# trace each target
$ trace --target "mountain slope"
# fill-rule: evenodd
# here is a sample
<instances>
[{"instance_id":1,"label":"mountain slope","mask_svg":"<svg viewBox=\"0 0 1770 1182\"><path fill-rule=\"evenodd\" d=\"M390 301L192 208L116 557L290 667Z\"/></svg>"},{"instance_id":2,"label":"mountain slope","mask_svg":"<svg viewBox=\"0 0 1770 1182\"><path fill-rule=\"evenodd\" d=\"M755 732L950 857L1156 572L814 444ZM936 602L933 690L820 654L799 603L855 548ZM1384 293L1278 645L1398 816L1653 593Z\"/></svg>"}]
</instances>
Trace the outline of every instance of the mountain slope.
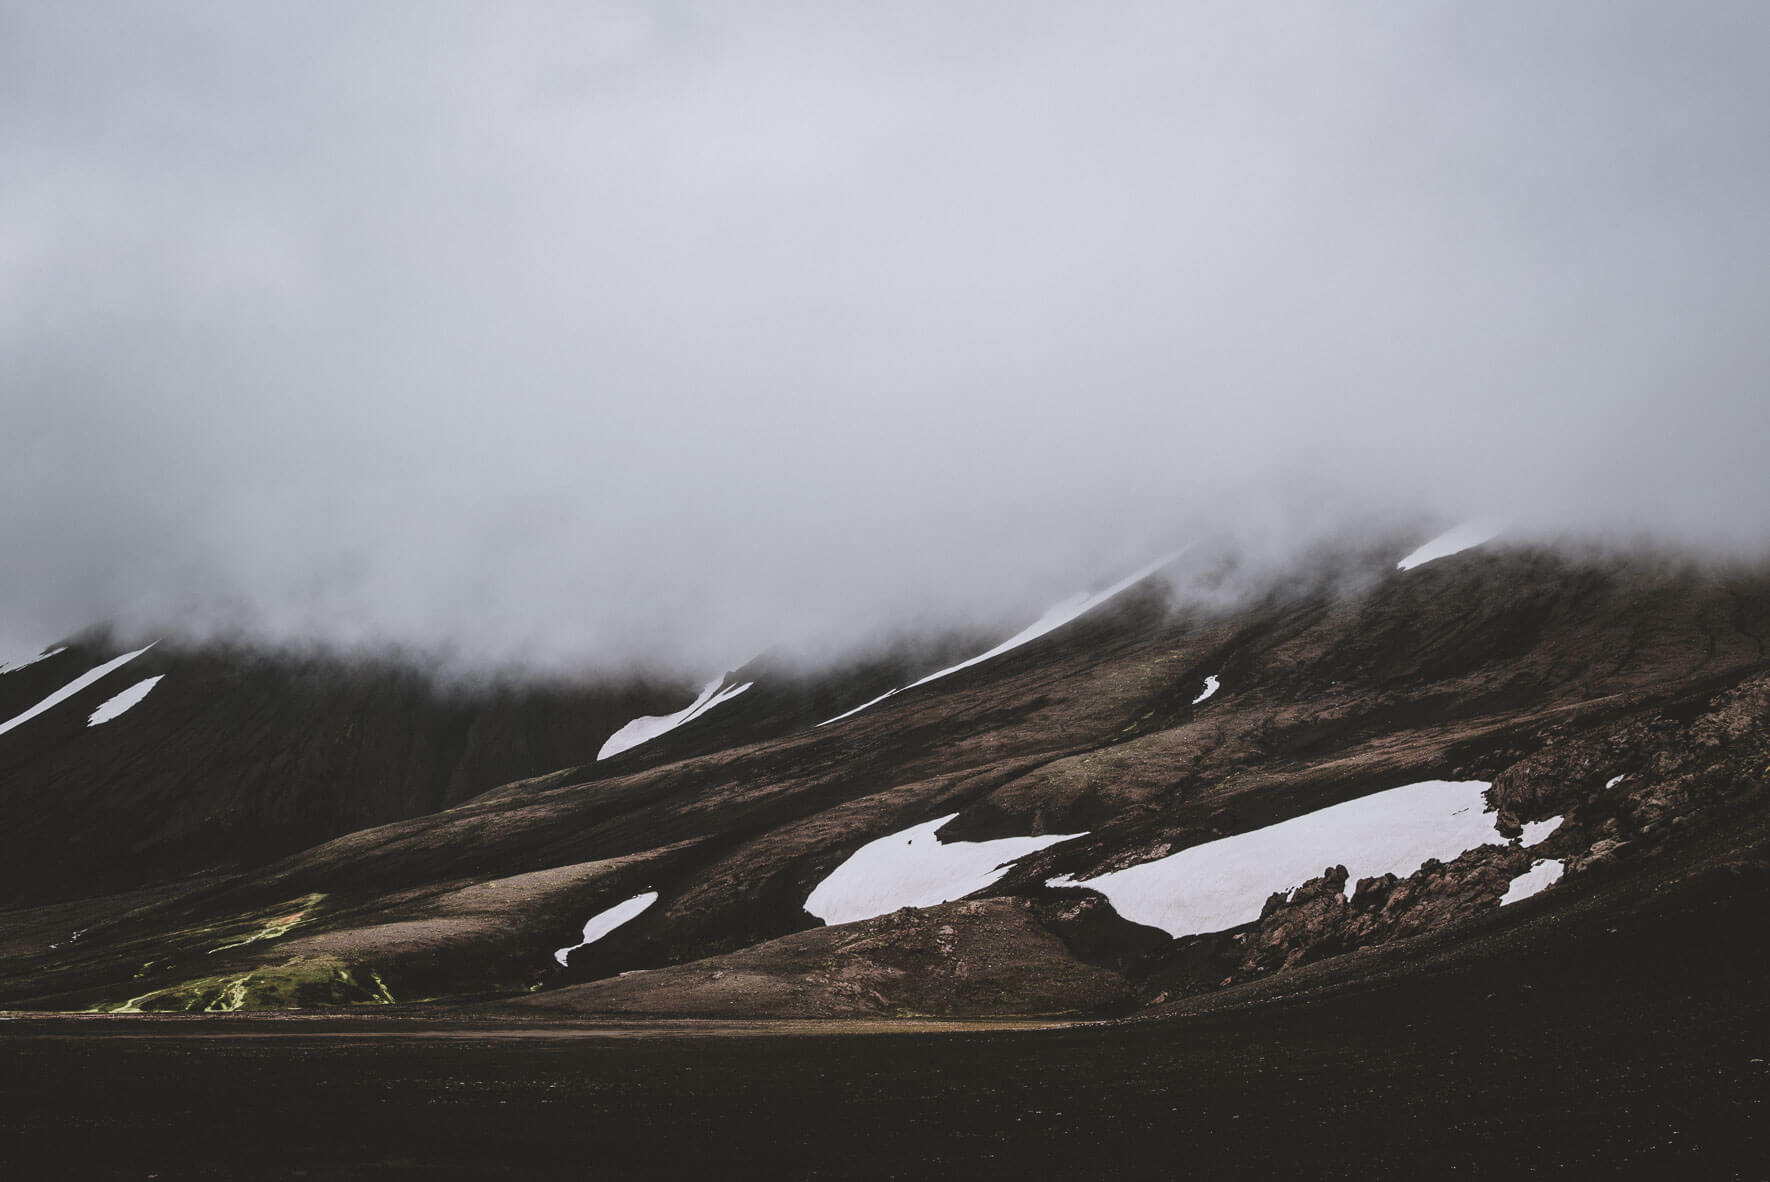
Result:
<instances>
[{"instance_id":1,"label":"mountain slope","mask_svg":"<svg viewBox=\"0 0 1770 1182\"><path fill-rule=\"evenodd\" d=\"M599 744L635 710L671 701L677 688L666 684L452 686L409 668L386 663L154 645L87 684L90 673L113 666L119 646L103 635L75 640L45 659L0 676L0 715L13 719L53 702L0 736L0 782L6 787L5 824L0 833L0 902L45 902L265 861L340 834L445 808L495 785L591 757ZM94 724L97 710L149 679L158 679L136 702Z\"/></svg>"},{"instance_id":2,"label":"mountain slope","mask_svg":"<svg viewBox=\"0 0 1770 1182\"><path fill-rule=\"evenodd\" d=\"M1613 881L1654 883L1683 850L1718 828L1755 833L1770 756L1769 576L1762 569L1717 571L1645 557L1580 561L1544 551L1485 547L1398 572L1403 547L1342 555L1327 572L1217 610L1172 609L1157 577L1026 644L817 726L948 660L806 680L767 666L733 676L756 686L664 736L599 762L594 751L631 716L682 708L694 691L588 728L577 763L436 805L253 864L132 894L0 914L10 957L0 998L15 1007L187 1009L528 996L555 1012L879 1013L1126 1012L1307 971L1308 966L1490 925L1518 923ZM1435 780L1491 783L1491 838L1469 852L1358 884L1332 872L1353 851L1329 846L1313 883L1278 875L1259 917L1231 929L1174 935L1128 921L1086 882L1383 791ZM944 923L909 915L826 929L804 908L814 889L863 846L951 813L941 845L1047 834L1076 835L1023 856ZM589 917L645 891L658 902L558 963ZM1076 983L1031 1004L1001 985L1018 972ZM1500 906L1515 884L1553 860L1562 879L1523 903ZM1218 555L1194 554L1169 573L1194 582L1221 573ZM927 952L900 964L887 954L890 930ZM1762 857L1755 840L1712 856L1717 865Z\"/></svg>"}]
</instances>

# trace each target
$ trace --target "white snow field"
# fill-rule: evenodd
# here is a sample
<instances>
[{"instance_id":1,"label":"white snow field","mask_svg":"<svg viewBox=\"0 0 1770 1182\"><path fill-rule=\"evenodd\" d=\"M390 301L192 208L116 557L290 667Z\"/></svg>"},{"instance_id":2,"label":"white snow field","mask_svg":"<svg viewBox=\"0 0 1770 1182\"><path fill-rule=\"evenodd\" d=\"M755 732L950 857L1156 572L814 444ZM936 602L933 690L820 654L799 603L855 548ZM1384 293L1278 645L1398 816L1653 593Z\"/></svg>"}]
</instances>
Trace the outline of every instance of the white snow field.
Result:
<instances>
[{"instance_id":1,"label":"white snow field","mask_svg":"<svg viewBox=\"0 0 1770 1182\"><path fill-rule=\"evenodd\" d=\"M1217 675L1208 675L1204 681L1203 691L1191 701L1194 706L1207 700L1216 694L1221 686Z\"/></svg>"},{"instance_id":2,"label":"white snow field","mask_svg":"<svg viewBox=\"0 0 1770 1182\"><path fill-rule=\"evenodd\" d=\"M1396 563L1398 570L1405 571L1483 544L1491 540L1501 532L1501 528L1490 523L1476 521L1462 524L1427 542Z\"/></svg>"},{"instance_id":3,"label":"white snow field","mask_svg":"<svg viewBox=\"0 0 1770 1182\"><path fill-rule=\"evenodd\" d=\"M1554 884L1562 875L1564 864L1561 860L1546 859L1535 862L1528 871L1512 880L1506 892L1499 901L1502 906L1528 898Z\"/></svg>"},{"instance_id":4,"label":"white snow field","mask_svg":"<svg viewBox=\"0 0 1770 1182\"><path fill-rule=\"evenodd\" d=\"M90 715L87 723L88 727L99 725L113 720L144 700L157 684L163 679L164 675L157 675L139 682L104 702Z\"/></svg>"},{"instance_id":5,"label":"white snow field","mask_svg":"<svg viewBox=\"0 0 1770 1182\"><path fill-rule=\"evenodd\" d=\"M803 906L808 913L833 925L873 918L906 907L929 907L958 899L992 884L1007 873L1010 863L1033 852L1086 834L1029 836L985 841L941 843L934 832L956 816L956 812L881 838L861 847L815 887Z\"/></svg>"},{"instance_id":6,"label":"white snow field","mask_svg":"<svg viewBox=\"0 0 1770 1182\"><path fill-rule=\"evenodd\" d=\"M27 710L0 724L0 734L4 734L50 709L95 683L108 674L154 647L150 644L141 649L126 653L87 672L49 695Z\"/></svg>"},{"instance_id":7,"label":"white snow field","mask_svg":"<svg viewBox=\"0 0 1770 1182\"><path fill-rule=\"evenodd\" d=\"M596 758L602 760L654 739L686 723L751 688L754 683L749 682L733 686L725 686L724 674L708 683L693 703L682 711L662 716L643 716L630 721L606 740Z\"/></svg>"},{"instance_id":8,"label":"white snow field","mask_svg":"<svg viewBox=\"0 0 1770 1182\"><path fill-rule=\"evenodd\" d=\"M0 674L12 672L28 667L65 651L66 646L58 646L41 650L34 655L21 658L10 662L0 661Z\"/></svg>"},{"instance_id":9,"label":"white snow field","mask_svg":"<svg viewBox=\"0 0 1770 1182\"><path fill-rule=\"evenodd\" d=\"M1390 873L1408 876L1429 858L1450 861L1468 849L1507 841L1494 827L1497 814L1484 811L1484 781L1426 781L1366 796L1253 831L1196 846L1164 858L1080 881L1066 875L1047 881L1049 886L1084 886L1103 893L1121 917L1163 930L1175 937L1219 931L1254 921L1272 892L1291 890L1336 864L1348 867L1347 893L1350 897L1359 879Z\"/></svg>"},{"instance_id":10,"label":"white snow field","mask_svg":"<svg viewBox=\"0 0 1770 1182\"><path fill-rule=\"evenodd\" d=\"M647 891L626 900L597 914L586 923L582 931L582 940L577 944L559 949L554 953L559 965L566 966L571 952L595 942L640 915L658 900L659 894L655 891Z\"/></svg>"},{"instance_id":11,"label":"white snow field","mask_svg":"<svg viewBox=\"0 0 1770 1182\"><path fill-rule=\"evenodd\" d=\"M1142 568L1099 592L1077 594L1051 607L1034 623L987 651L956 664L929 674L912 683L889 691L860 705L817 724L823 726L852 716L897 694L926 684L981 663L1026 644L1072 621L1172 563L1191 547L1184 547Z\"/></svg>"}]
</instances>

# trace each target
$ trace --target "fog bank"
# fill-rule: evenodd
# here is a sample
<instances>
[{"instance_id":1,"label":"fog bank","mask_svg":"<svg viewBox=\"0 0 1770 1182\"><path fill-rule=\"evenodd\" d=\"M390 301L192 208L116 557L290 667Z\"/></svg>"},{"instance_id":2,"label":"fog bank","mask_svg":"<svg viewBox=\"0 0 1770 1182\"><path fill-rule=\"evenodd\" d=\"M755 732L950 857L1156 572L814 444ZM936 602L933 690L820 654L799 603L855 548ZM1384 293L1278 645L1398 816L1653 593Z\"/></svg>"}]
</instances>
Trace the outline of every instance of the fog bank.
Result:
<instances>
[{"instance_id":1,"label":"fog bank","mask_svg":"<svg viewBox=\"0 0 1770 1182\"><path fill-rule=\"evenodd\" d=\"M444 649L468 664L662 664L706 674L776 645L842 644L895 628L1013 619L1209 532L1278 548L1331 531L1482 515L1530 533L1646 533L1714 553L1770 549L1770 337L1763 325L1770 260L1770 7L1755 3L1118 4L221 4L0 5L0 642L27 648L103 619L339 644Z\"/></svg>"}]
</instances>

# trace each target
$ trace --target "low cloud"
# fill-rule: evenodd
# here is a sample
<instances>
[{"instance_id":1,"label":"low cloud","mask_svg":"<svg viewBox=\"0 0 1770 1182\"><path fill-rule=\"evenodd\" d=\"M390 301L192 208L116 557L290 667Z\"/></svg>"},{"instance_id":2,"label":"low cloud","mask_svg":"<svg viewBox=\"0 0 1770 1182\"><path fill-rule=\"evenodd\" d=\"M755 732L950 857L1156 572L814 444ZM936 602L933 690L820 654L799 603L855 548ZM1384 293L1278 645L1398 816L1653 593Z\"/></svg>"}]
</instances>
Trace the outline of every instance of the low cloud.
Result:
<instances>
[{"instance_id":1,"label":"low cloud","mask_svg":"<svg viewBox=\"0 0 1770 1182\"><path fill-rule=\"evenodd\" d=\"M723 668L770 646L843 643L898 628L1008 619L1205 533L1294 540L1356 525L1485 514L1537 533L1635 534L1755 555L1770 546L1770 340L1762 326L1769 258L1770 12L1760 4L1500 3L1393 5L1360 16L1304 4L478 5L0 4L0 572L0 637L37 643L97 620L447 652L468 663Z\"/></svg>"}]
</instances>

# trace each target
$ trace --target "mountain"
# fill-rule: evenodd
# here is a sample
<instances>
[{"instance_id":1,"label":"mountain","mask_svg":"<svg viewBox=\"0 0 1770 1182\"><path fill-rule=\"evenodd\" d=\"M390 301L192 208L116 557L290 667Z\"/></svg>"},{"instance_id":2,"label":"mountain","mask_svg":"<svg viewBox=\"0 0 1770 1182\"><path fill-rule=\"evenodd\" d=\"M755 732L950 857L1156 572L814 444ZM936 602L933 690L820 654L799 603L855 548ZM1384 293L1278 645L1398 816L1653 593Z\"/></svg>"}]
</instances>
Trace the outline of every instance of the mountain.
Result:
<instances>
[{"instance_id":1,"label":"mountain","mask_svg":"<svg viewBox=\"0 0 1770 1182\"><path fill-rule=\"evenodd\" d=\"M1331 962L1409 955L1422 940L1469 944L1579 908L1626 908L1640 894L1764 876L1765 775L1770 766L1770 574L1761 568L1710 569L1659 556L1580 559L1472 536L1456 545L1374 546L1206 609L1168 598L1168 580L1232 581L1234 561L1206 547L1074 599L1004 642L954 637L813 676L761 660L701 688L662 682L453 686L396 664L159 645L138 651L96 634L0 676L0 894L0 1003L18 1009L174 1012L420 1002L514 1013L688 1016L1119 1015L1161 1012Z\"/></svg>"}]
</instances>

